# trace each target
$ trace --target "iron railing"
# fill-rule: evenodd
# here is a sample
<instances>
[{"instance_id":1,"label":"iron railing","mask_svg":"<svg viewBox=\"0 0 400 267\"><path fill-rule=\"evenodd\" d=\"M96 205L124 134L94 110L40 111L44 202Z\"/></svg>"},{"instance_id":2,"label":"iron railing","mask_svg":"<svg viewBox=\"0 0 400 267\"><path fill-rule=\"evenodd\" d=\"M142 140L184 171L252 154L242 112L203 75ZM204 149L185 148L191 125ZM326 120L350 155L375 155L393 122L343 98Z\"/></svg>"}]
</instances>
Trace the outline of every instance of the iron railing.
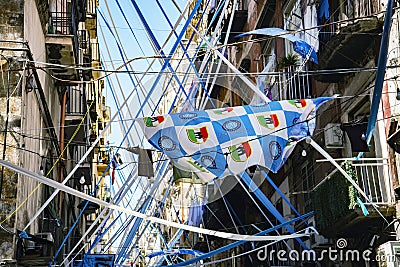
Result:
<instances>
[{"instance_id":1,"label":"iron railing","mask_svg":"<svg viewBox=\"0 0 400 267\"><path fill-rule=\"evenodd\" d=\"M289 66L281 71L275 84L265 87L265 93L268 94L271 90L272 99L282 101L280 100L297 99L304 99L312 97L312 87L310 82L310 78L307 72L307 67L305 66L299 71L297 66Z\"/></svg>"},{"instance_id":2,"label":"iron railing","mask_svg":"<svg viewBox=\"0 0 400 267\"><path fill-rule=\"evenodd\" d=\"M350 19L360 18L360 19L368 16L375 15L379 12L382 6L382 0L360 0L356 1L350 0L346 0L339 4L343 8L339 8L330 13L330 17L326 20L322 21L321 25L327 25L323 27L322 26L319 34L319 38L321 49L323 49L324 45L342 28L348 25ZM342 23L338 23L339 21L343 21Z\"/></svg>"},{"instance_id":3,"label":"iron railing","mask_svg":"<svg viewBox=\"0 0 400 267\"><path fill-rule=\"evenodd\" d=\"M96 40L95 42L91 42L91 49L92 61L98 61L98 62L100 61L99 44Z\"/></svg>"},{"instance_id":4,"label":"iron railing","mask_svg":"<svg viewBox=\"0 0 400 267\"><path fill-rule=\"evenodd\" d=\"M367 205L371 203L378 205L389 205L394 204L394 193L392 187L392 176L391 172L389 168L389 160L386 158L362 158L357 160L353 158L346 159L341 159L337 161L349 161L353 167L356 173L357 179L356 181L359 186L365 193L368 197L368 201L363 201ZM320 161L327 161L325 160L317 160Z\"/></svg>"},{"instance_id":5,"label":"iron railing","mask_svg":"<svg viewBox=\"0 0 400 267\"><path fill-rule=\"evenodd\" d=\"M358 161L353 161L352 164L356 171L359 186L360 186L369 198L369 201L376 204L383 204L394 203L393 194L391 185L391 181L392 181L389 169L389 163L388 159L373 159L365 158Z\"/></svg>"},{"instance_id":6,"label":"iron railing","mask_svg":"<svg viewBox=\"0 0 400 267\"><path fill-rule=\"evenodd\" d=\"M48 30L48 33L53 34L68 35L72 35L72 26L71 13L69 12L56 11L54 12L50 12L50 18Z\"/></svg>"},{"instance_id":7,"label":"iron railing","mask_svg":"<svg viewBox=\"0 0 400 267\"><path fill-rule=\"evenodd\" d=\"M66 114L69 115L81 115L85 114L86 110L86 97L83 89L79 86L67 86L67 97Z\"/></svg>"}]
</instances>

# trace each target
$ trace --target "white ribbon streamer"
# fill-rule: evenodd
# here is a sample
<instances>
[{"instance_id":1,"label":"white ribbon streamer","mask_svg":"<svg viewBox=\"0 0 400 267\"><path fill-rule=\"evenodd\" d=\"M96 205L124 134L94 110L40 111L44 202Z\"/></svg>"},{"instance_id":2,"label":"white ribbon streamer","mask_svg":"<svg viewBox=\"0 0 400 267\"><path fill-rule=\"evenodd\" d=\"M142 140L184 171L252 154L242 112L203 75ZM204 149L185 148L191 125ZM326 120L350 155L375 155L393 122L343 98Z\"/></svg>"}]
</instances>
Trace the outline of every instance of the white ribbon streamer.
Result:
<instances>
[{"instance_id":1,"label":"white ribbon streamer","mask_svg":"<svg viewBox=\"0 0 400 267\"><path fill-rule=\"evenodd\" d=\"M307 236L309 234L296 234L276 236L257 236L236 234L206 229L187 225L169 221L155 217L150 216L131 210L106 202L76 190L58 182L45 177L6 161L0 160L0 165L47 185L78 197L114 210L120 211L139 218L168 226L177 228L193 232L239 241L274 241L297 238Z\"/></svg>"}]
</instances>

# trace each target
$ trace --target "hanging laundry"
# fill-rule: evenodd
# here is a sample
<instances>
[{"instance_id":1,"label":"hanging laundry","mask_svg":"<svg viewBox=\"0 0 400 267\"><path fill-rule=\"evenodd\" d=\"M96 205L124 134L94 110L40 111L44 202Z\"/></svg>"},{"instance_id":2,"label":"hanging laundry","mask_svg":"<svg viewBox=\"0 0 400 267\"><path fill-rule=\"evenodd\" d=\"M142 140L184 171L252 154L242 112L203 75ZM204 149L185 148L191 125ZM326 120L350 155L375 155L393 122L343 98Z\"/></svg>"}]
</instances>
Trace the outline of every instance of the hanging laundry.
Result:
<instances>
[{"instance_id":1,"label":"hanging laundry","mask_svg":"<svg viewBox=\"0 0 400 267\"><path fill-rule=\"evenodd\" d=\"M268 72L275 67L275 55L273 51L272 53L268 58L268 62L265 67L262 71L262 73L257 77L256 82L257 86L263 94L264 93L271 101L273 100L271 86L272 88L272 86L268 84L268 85L265 84L268 76ZM265 74L265 75L262 74L266 73Z\"/></svg>"},{"instance_id":2,"label":"hanging laundry","mask_svg":"<svg viewBox=\"0 0 400 267\"><path fill-rule=\"evenodd\" d=\"M317 108L325 102L334 98L332 97L322 97L314 99L279 101L265 103L260 105L244 106L181 113L142 118L138 121L148 141L157 149L165 153L178 168L193 172L205 182L232 174L239 174L251 166L256 165L263 166L276 173L287 159L297 142L312 134L315 127L314 115Z\"/></svg>"},{"instance_id":3,"label":"hanging laundry","mask_svg":"<svg viewBox=\"0 0 400 267\"><path fill-rule=\"evenodd\" d=\"M349 138L351 145L352 152L369 152L368 144L367 143L366 138L366 134L368 122L368 120L364 118L362 119L348 123L344 123L341 125L341 129L346 132Z\"/></svg>"},{"instance_id":4,"label":"hanging laundry","mask_svg":"<svg viewBox=\"0 0 400 267\"><path fill-rule=\"evenodd\" d=\"M317 53L319 49L319 34L318 21L318 17L316 8L315 3L311 5L306 7L306 9L304 17L304 22L305 36L304 41L311 45Z\"/></svg>"},{"instance_id":5,"label":"hanging laundry","mask_svg":"<svg viewBox=\"0 0 400 267\"><path fill-rule=\"evenodd\" d=\"M152 158L152 151L148 149L140 149L139 152L139 158L138 171L138 175L141 176L147 177L149 178L154 177L153 163Z\"/></svg>"},{"instance_id":6,"label":"hanging laundry","mask_svg":"<svg viewBox=\"0 0 400 267\"><path fill-rule=\"evenodd\" d=\"M318 12L318 17L321 22L322 20L322 18L328 19L330 17L329 6L329 1L327 0L321 0L319 5Z\"/></svg>"},{"instance_id":7,"label":"hanging laundry","mask_svg":"<svg viewBox=\"0 0 400 267\"><path fill-rule=\"evenodd\" d=\"M235 37L238 38L250 35L263 35L274 36L284 38L292 42L293 50L302 56L303 58L308 59L318 65L318 57L315 50L310 44L303 40L291 34L287 31L283 29L277 28L261 28L263 29L258 29L241 34Z\"/></svg>"},{"instance_id":8,"label":"hanging laundry","mask_svg":"<svg viewBox=\"0 0 400 267\"><path fill-rule=\"evenodd\" d=\"M204 206L199 203L199 201L195 200L193 200L189 209L189 213L187 221L188 226L189 225L198 227L201 224L204 210Z\"/></svg>"},{"instance_id":9,"label":"hanging laundry","mask_svg":"<svg viewBox=\"0 0 400 267\"><path fill-rule=\"evenodd\" d=\"M115 169L121 164L123 164L122 160L119 153L116 153L113 158L111 164L112 162L112 185L114 184L115 180Z\"/></svg>"}]
</instances>

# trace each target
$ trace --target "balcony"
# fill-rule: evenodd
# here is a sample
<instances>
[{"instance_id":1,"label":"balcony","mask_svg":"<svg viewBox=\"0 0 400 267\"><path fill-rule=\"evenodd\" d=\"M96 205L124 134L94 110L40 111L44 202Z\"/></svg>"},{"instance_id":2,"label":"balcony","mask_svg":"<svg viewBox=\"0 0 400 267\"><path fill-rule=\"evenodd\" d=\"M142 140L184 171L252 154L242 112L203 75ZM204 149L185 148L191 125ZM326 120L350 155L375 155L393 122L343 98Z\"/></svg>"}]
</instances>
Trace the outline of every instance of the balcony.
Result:
<instances>
[{"instance_id":1,"label":"balcony","mask_svg":"<svg viewBox=\"0 0 400 267\"><path fill-rule=\"evenodd\" d=\"M260 13L256 29L271 27L271 26L273 22L275 13L276 5L276 0L269 0L264 2L264 5Z\"/></svg>"},{"instance_id":2,"label":"balcony","mask_svg":"<svg viewBox=\"0 0 400 267\"><path fill-rule=\"evenodd\" d=\"M235 11L233 20L231 28L231 33L229 34L228 43L231 43L236 41L235 36L236 36L238 32L242 32L243 28L247 24L248 14L247 4L247 0L239 0L238 5ZM222 29L221 38L221 40L224 40L225 38L229 23L228 24L230 15L229 13ZM233 5L233 1L231 1L231 5Z\"/></svg>"},{"instance_id":3,"label":"balcony","mask_svg":"<svg viewBox=\"0 0 400 267\"><path fill-rule=\"evenodd\" d=\"M382 20L375 14L380 11L378 1L370 0L352 1L348 0L341 4L344 8L342 13L333 13L330 19L323 22L326 26L322 28L319 34L320 47L319 56L319 62L318 69L324 70L331 69L338 69L360 67L364 65L370 60L374 58L376 50L379 48L380 33L382 32ZM330 75L317 75L316 79L323 82L338 82L344 78L347 74L339 74L335 73ZM338 22L342 20L346 20L346 22Z\"/></svg>"},{"instance_id":4,"label":"balcony","mask_svg":"<svg viewBox=\"0 0 400 267\"><path fill-rule=\"evenodd\" d=\"M265 84L264 86L266 93L271 92L272 98L274 100L279 101L291 99L302 99L311 98L312 94L312 85L310 81L310 77L307 71L307 67L305 66L299 71L297 66L290 66L281 70L279 74L277 79L271 84Z\"/></svg>"},{"instance_id":5,"label":"balcony","mask_svg":"<svg viewBox=\"0 0 400 267\"><path fill-rule=\"evenodd\" d=\"M66 120L81 120L85 113L87 108L86 103L86 97L83 88L83 86L67 86L67 95L66 116Z\"/></svg>"},{"instance_id":6,"label":"balcony","mask_svg":"<svg viewBox=\"0 0 400 267\"><path fill-rule=\"evenodd\" d=\"M52 235L49 233L41 233L43 234L30 235L30 239L18 239L16 246L16 258L18 266L31 266L44 267L49 265L47 264L51 261L54 254L54 241Z\"/></svg>"},{"instance_id":7,"label":"balcony","mask_svg":"<svg viewBox=\"0 0 400 267\"><path fill-rule=\"evenodd\" d=\"M110 174L109 170L108 165L110 161L108 151L104 150L100 150L98 154L98 164L96 164L97 166L97 176L100 177L104 174L105 176Z\"/></svg>"},{"instance_id":8,"label":"balcony","mask_svg":"<svg viewBox=\"0 0 400 267\"><path fill-rule=\"evenodd\" d=\"M66 86L67 101L65 109L65 140L69 140L75 134L74 139L80 142L87 142L88 133L88 125L86 120L81 124L83 118L87 110L86 98L85 91L85 85L80 85L78 86ZM75 131L79 127L78 131L75 133Z\"/></svg>"},{"instance_id":9,"label":"balcony","mask_svg":"<svg viewBox=\"0 0 400 267\"><path fill-rule=\"evenodd\" d=\"M56 12L51 12L49 25L48 29L48 33L46 36L46 48L47 52L48 62L53 64L70 65L75 65L74 37L71 24L71 17L70 13ZM51 68L53 74L60 78L64 78L69 79L76 76L76 70L72 69L58 68Z\"/></svg>"},{"instance_id":10,"label":"balcony","mask_svg":"<svg viewBox=\"0 0 400 267\"><path fill-rule=\"evenodd\" d=\"M346 235L350 236L357 235L364 231L365 232L374 227L378 228L381 227L382 219L375 209L367 200L360 196L350 183L337 171L333 171L312 193L312 202L314 207L316 224L318 230L327 237L335 237L335 235ZM356 161L353 159L348 159L351 163L351 167L357 177L356 182L369 198L368 200L373 203L386 218L394 215L395 211L394 202L395 204L394 194L391 186L392 182L392 178L389 169L389 163L388 159L378 158L366 158ZM357 195L368 209L369 215L364 217L362 210L356 202Z\"/></svg>"},{"instance_id":11,"label":"balcony","mask_svg":"<svg viewBox=\"0 0 400 267\"><path fill-rule=\"evenodd\" d=\"M92 122L96 122L98 117L98 114L96 108L96 99L97 101L96 87L98 88L100 81L94 81L96 82L91 82L87 84L86 97L88 109L90 106L89 114L92 121ZM95 103L91 104L93 100L94 102Z\"/></svg>"},{"instance_id":12,"label":"balcony","mask_svg":"<svg viewBox=\"0 0 400 267\"><path fill-rule=\"evenodd\" d=\"M86 158L79 166L75 173L73 178L71 181L73 187L82 192L89 194L92 192L93 186L92 169L93 155L92 151ZM69 148L70 156L72 163L72 167L75 167L87 151L89 146L83 145L71 145Z\"/></svg>"}]
</instances>

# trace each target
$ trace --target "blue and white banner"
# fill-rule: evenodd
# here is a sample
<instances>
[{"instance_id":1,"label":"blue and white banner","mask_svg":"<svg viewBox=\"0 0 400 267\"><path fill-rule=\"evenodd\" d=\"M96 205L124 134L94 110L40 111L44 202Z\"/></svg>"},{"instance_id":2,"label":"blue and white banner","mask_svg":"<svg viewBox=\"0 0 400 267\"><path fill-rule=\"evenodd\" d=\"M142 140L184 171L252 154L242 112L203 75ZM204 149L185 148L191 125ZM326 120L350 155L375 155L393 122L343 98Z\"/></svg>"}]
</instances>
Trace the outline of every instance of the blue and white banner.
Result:
<instances>
[{"instance_id":1,"label":"blue and white banner","mask_svg":"<svg viewBox=\"0 0 400 267\"><path fill-rule=\"evenodd\" d=\"M177 167L189 171L195 172L202 180L206 182L232 174L239 174L251 166L256 165L263 166L276 173L287 159L297 142L312 134L315 127L315 111L321 104L335 97L321 97L314 99L310 99L279 101L270 102L259 105L233 107L180 113L139 119L139 123L148 141L157 149L166 154Z\"/></svg>"}]
</instances>

